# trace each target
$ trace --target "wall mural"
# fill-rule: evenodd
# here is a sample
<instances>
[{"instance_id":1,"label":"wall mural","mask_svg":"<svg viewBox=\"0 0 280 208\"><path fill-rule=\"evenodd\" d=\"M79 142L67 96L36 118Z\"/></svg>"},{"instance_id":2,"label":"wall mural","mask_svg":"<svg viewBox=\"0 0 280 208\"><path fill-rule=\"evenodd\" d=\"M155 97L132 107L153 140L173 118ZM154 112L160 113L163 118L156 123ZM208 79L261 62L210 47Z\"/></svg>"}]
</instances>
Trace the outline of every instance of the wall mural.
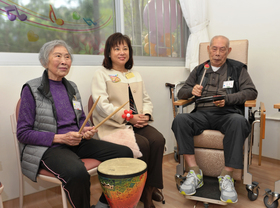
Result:
<instances>
[{"instance_id":1,"label":"wall mural","mask_svg":"<svg viewBox=\"0 0 280 208\"><path fill-rule=\"evenodd\" d=\"M56 39L61 39L66 41L73 49L75 54L102 54L106 38L114 32L114 7L113 0L82 0L78 1L64 0L55 1L51 0L0 0L0 52L22 52L37 53L42 45L48 41Z\"/></svg>"}]
</instances>

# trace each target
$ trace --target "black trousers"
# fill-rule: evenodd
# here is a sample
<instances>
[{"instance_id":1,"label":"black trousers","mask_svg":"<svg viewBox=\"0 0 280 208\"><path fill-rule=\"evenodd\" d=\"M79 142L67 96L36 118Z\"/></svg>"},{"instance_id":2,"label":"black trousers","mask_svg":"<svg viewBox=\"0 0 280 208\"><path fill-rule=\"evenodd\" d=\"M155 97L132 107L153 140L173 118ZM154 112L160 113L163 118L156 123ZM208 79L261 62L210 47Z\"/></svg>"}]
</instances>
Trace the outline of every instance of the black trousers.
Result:
<instances>
[{"instance_id":1,"label":"black trousers","mask_svg":"<svg viewBox=\"0 0 280 208\"><path fill-rule=\"evenodd\" d=\"M204 130L208 129L217 130L224 134L223 144L224 148L225 166L234 168L239 169L243 169L243 145L246 138L249 134L251 129L249 123L244 116L239 114L237 110L231 109L221 109L217 111L197 111L193 113L178 114L175 118L172 125L172 129L175 135L176 139L178 143L179 150L179 154L194 154L194 141L193 136L201 134Z\"/></svg>"},{"instance_id":2,"label":"black trousers","mask_svg":"<svg viewBox=\"0 0 280 208\"><path fill-rule=\"evenodd\" d=\"M60 146L56 147L50 148L45 152L41 160L41 167L50 171L62 182L64 189L69 201L73 208L90 208L90 176L87 171L83 163L80 159L85 158L92 158L100 161L104 161L109 159L121 157L133 157L133 153L128 147L94 139L88 140L82 140L79 145L74 147L65 145ZM100 201L107 203L104 195L102 194Z\"/></svg>"},{"instance_id":3,"label":"black trousers","mask_svg":"<svg viewBox=\"0 0 280 208\"><path fill-rule=\"evenodd\" d=\"M157 188L162 189L163 187L162 165L162 161L165 143L165 139L161 133L153 127L149 125L146 126L142 128L133 128L135 134L136 140L137 143L143 155L140 159L147 163L147 179L146 184Z\"/></svg>"}]
</instances>

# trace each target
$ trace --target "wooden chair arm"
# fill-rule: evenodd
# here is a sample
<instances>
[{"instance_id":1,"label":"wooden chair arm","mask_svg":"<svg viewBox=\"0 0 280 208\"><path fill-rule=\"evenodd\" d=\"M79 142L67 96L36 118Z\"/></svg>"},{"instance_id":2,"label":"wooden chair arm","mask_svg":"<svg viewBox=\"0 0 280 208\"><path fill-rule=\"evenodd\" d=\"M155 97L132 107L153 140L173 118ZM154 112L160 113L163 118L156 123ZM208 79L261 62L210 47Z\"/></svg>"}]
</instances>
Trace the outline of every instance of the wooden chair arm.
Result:
<instances>
[{"instance_id":1,"label":"wooden chair arm","mask_svg":"<svg viewBox=\"0 0 280 208\"><path fill-rule=\"evenodd\" d=\"M173 103L176 106L181 106L194 102L194 97L191 97L193 98L189 98L188 100L178 100ZM256 100L247 100L245 103L245 107L256 107ZM263 104L264 111L265 113L265 109ZM279 106L280 109L280 103L278 104Z\"/></svg>"},{"instance_id":2,"label":"wooden chair arm","mask_svg":"<svg viewBox=\"0 0 280 208\"><path fill-rule=\"evenodd\" d=\"M176 106L183 106L188 104L192 104L190 103L194 102L194 98L191 98L187 100L178 100L173 102L173 105Z\"/></svg>"},{"instance_id":3,"label":"wooden chair arm","mask_svg":"<svg viewBox=\"0 0 280 208\"><path fill-rule=\"evenodd\" d=\"M280 109L280 103L276 103L278 104L274 104L274 108L276 109Z\"/></svg>"},{"instance_id":4,"label":"wooden chair arm","mask_svg":"<svg viewBox=\"0 0 280 208\"><path fill-rule=\"evenodd\" d=\"M256 107L256 100L247 100L244 105L246 107Z\"/></svg>"}]
</instances>

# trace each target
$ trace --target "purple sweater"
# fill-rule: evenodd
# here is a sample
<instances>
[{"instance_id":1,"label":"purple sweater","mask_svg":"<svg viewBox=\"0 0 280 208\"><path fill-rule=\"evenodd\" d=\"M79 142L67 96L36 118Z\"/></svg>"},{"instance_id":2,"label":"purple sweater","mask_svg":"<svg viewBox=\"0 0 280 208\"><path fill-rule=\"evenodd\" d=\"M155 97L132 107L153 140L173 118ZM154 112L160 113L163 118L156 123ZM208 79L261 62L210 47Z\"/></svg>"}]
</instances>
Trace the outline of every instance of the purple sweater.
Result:
<instances>
[{"instance_id":1,"label":"purple sweater","mask_svg":"<svg viewBox=\"0 0 280 208\"><path fill-rule=\"evenodd\" d=\"M25 144L45 146L50 147L56 146L59 144L52 144L55 133L51 132L45 132L33 130L33 125L35 120L36 110L36 104L32 94L28 86L25 86L22 91L21 98L21 103L19 111L18 121L17 126L17 137L20 142ZM72 104L69 99L66 88L61 81L57 81L49 80L50 89L54 102L56 108L57 116L57 134L64 134L70 131L79 131L79 127L78 127L76 122L76 118ZM83 112L79 122L79 126L83 126L82 125L85 119L85 114Z\"/></svg>"}]
</instances>

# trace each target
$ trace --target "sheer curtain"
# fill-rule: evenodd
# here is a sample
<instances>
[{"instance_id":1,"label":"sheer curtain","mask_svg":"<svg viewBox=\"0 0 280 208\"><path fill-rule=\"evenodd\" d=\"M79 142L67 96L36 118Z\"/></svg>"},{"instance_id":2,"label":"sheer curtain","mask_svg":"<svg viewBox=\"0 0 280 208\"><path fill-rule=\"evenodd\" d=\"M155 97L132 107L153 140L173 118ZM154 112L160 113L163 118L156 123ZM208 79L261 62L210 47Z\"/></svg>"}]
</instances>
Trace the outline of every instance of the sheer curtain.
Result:
<instances>
[{"instance_id":1,"label":"sheer curtain","mask_svg":"<svg viewBox=\"0 0 280 208\"><path fill-rule=\"evenodd\" d=\"M201 42L208 42L209 38L208 34L207 27L209 23L209 20L207 20L207 0L179 0L181 7L183 15L186 21L191 33L189 37L189 38L186 51L186 58L185 67L190 69L191 72L198 64L198 60L199 44Z\"/></svg>"}]
</instances>

